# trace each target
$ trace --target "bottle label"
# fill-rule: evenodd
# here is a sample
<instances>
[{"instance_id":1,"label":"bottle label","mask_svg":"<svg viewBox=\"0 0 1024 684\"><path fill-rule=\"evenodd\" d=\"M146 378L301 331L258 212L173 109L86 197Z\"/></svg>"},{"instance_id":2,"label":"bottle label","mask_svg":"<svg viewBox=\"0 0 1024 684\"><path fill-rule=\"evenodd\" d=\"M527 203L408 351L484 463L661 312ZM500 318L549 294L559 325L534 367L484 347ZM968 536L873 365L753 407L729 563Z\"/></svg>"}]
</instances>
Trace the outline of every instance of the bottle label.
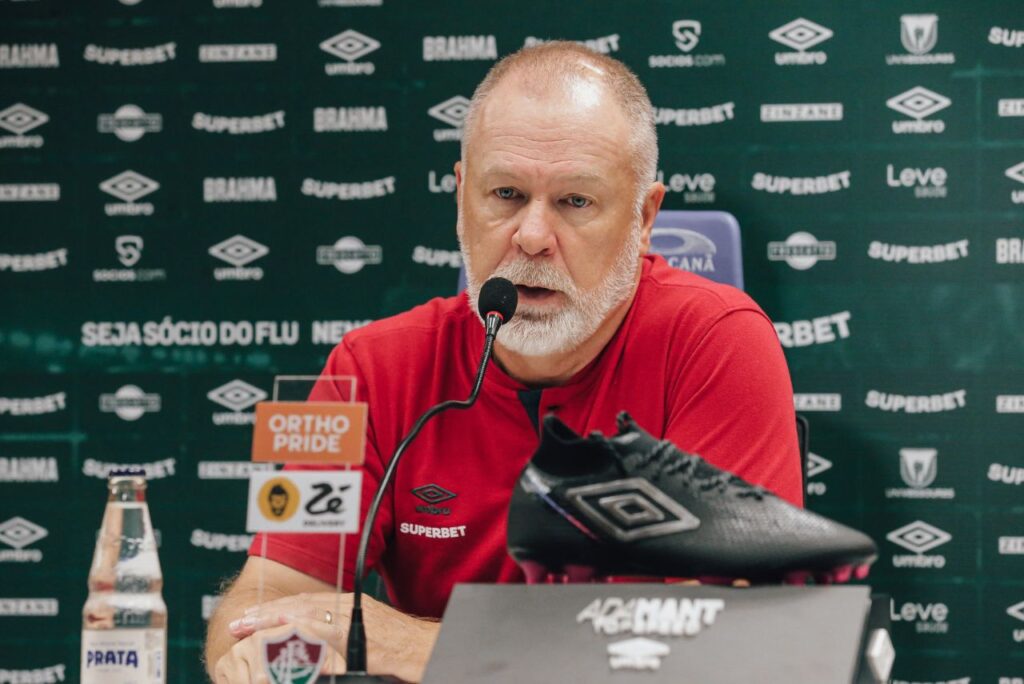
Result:
<instances>
[{"instance_id":1,"label":"bottle label","mask_svg":"<svg viewBox=\"0 0 1024 684\"><path fill-rule=\"evenodd\" d=\"M105 630L82 630L81 684L164 684L166 680L165 665L166 635L164 629L109 629Z\"/></svg>"}]
</instances>

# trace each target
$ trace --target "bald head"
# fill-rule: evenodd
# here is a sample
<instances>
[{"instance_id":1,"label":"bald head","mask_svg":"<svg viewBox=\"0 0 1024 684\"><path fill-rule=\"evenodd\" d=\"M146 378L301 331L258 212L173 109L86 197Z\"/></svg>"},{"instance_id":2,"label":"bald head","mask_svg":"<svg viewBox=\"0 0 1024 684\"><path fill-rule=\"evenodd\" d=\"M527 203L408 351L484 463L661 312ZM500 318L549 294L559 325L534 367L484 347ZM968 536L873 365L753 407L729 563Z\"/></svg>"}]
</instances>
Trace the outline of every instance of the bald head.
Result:
<instances>
[{"instance_id":1,"label":"bald head","mask_svg":"<svg viewBox=\"0 0 1024 684\"><path fill-rule=\"evenodd\" d=\"M495 91L513 89L518 96L555 103L564 102L571 104L568 111L578 107L603 107L610 103L618 105L625 121L632 168L639 200L655 177L657 165L657 141L652 107L646 91L635 75L623 63L573 42L556 41L522 49L504 58L492 68L474 92L464 124L461 156L464 165L468 159L467 148L472 144L475 131L485 117L486 105Z\"/></svg>"}]
</instances>

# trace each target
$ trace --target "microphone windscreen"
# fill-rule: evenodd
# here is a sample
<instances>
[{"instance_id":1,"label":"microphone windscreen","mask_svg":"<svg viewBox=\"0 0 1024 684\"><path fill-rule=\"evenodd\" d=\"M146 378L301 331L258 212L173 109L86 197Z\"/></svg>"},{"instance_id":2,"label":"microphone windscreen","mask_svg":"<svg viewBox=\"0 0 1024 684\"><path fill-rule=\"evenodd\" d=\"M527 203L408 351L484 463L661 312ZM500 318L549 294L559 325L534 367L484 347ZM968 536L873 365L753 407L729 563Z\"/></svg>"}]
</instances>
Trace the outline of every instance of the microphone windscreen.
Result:
<instances>
[{"instance_id":1,"label":"microphone windscreen","mask_svg":"<svg viewBox=\"0 0 1024 684\"><path fill-rule=\"evenodd\" d=\"M515 313L518 301L518 293L515 287L508 279L496 277L486 281L481 289L478 301L478 310L482 318L486 320L488 313L496 313L500 315L503 322L509 321Z\"/></svg>"}]
</instances>

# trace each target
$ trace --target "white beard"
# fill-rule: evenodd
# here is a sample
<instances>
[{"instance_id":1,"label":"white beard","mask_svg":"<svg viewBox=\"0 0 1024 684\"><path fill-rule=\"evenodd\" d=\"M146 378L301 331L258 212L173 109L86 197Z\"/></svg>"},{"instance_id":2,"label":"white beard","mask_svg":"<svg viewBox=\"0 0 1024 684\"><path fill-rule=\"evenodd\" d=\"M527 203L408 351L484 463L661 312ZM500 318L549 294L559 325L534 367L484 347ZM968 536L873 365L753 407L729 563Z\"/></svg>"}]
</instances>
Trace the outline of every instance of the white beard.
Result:
<instances>
[{"instance_id":1,"label":"white beard","mask_svg":"<svg viewBox=\"0 0 1024 684\"><path fill-rule=\"evenodd\" d=\"M501 327L496 339L507 349L522 356L543 356L570 351L594 335L609 314L632 294L636 281L636 275L640 254L641 223L638 217L633 224L626 242L606 277L593 291L581 291L567 274L563 273L546 261L521 255L513 261L501 265L488 277L504 277L516 284L542 287L563 293L568 301L560 310L548 313L521 303L513 318ZM471 258L460 236L460 248L466 269L467 289L472 310L477 312L480 289L483 284L472 276ZM462 235L462 215L459 211L459 234Z\"/></svg>"}]
</instances>

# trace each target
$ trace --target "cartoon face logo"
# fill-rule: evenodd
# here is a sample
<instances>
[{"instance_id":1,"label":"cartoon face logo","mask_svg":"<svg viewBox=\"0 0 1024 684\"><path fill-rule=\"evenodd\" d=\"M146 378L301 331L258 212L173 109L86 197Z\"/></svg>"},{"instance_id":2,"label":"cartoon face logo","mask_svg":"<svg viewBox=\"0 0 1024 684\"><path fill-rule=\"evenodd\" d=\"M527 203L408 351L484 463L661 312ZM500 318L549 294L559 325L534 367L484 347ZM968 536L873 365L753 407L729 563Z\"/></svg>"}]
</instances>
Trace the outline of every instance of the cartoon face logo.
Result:
<instances>
[{"instance_id":1,"label":"cartoon face logo","mask_svg":"<svg viewBox=\"0 0 1024 684\"><path fill-rule=\"evenodd\" d=\"M300 503L300 494L298 488L289 478L281 476L269 480L261 487L258 499L260 510L266 519L277 522L284 522L291 518L299 508Z\"/></svg>"}]
</instances>

